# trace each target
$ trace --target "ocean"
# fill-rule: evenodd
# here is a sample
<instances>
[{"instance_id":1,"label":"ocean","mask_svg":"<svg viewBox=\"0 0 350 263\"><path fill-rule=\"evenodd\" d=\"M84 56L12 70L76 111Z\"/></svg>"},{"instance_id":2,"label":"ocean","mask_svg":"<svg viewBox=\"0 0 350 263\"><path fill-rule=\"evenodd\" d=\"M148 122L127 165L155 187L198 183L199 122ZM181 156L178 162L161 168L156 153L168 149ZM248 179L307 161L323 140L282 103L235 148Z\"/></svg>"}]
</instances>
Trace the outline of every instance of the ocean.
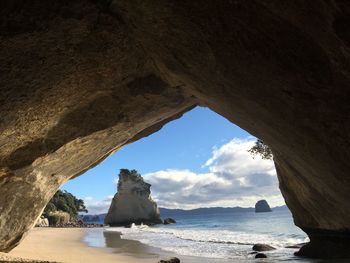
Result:
<instances>
[{"instance_id":1,"label":"ocean","mask_svg":"<svg viewBox=\"0 0 350 263\"><path fill-rule=\"evenodd\" d=\"M270 262L279 262L283 261L294 262L321 262L319 261L294 257L293 252L298 250L284 247L309 241L307 235L294 225L291 213L288 209L280 209L272 212L264 213L256 213L253 211L223 212L209 211L194 213L172 213L171 217L175 219L178 223L169 225L159 225L150 227L145 225L137 226L133 225L131 228L117 227L106 227L99 233L95 231L88 232L83 241L92 246L106 246L106 236L111 237L111 232L120 232L122 235L116 238L120 239L133 240L138 241L148 246L158 248L164 251L182 256L187 256L207 258L213 261L220 260L217 262L242 262L254 260L252 246L257 243L262 243L270 245L276 248L276 250L264 252L268 257ZM162 216L164 219L167 215Z\"/></svg>"}]
</instances>

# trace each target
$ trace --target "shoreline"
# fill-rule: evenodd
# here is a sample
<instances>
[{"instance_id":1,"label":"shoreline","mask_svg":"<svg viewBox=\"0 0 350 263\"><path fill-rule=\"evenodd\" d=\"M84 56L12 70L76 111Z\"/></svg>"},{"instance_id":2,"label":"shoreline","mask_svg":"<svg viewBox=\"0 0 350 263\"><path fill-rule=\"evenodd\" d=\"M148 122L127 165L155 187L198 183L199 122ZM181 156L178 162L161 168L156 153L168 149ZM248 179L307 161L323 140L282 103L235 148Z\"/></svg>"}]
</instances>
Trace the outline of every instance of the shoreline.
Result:
<instances>
[{"instance_id":1,"label":"shoreline","mask_svg":"<svg viewBox=\"0 0 350 263\"><path fill-rule=\"evenodd\" d=\"M176 257L180 259L181 263L221 263L248 262L242 259L238 261L233 259L208 258L206 257L190 256L180 255L174 252L164 250L161 248L148 245L141 242L137 240L123 239L121 232L117 231L102 231L106 228L99 228L95 229L91 229L87 231L85 236L81 241L88 246L93 247L106 247L112 250L112 253L122 254L144 261L145 258L152 258L156 257L157 261L152 262L157 262L161 259L165 259L173 257ZM104 244L98 244L88 240L96 240L102 237L100 236L104 236ZM96 235L94 238L94 234Z\"/></svg>"},{"instance_id":2,"label":"shoreline","mask_svg":"<svg viewBox=\"0 0 350 263\"><path fill-rule=\"evenodd\" d=\"M21 258L23 262L68 262L80 262L85 263L104 262L108 263L117 262L134 263L139 262L139 258L124 254L125 253L113 253L113 249L91 247L84 243L82 240L86 232L90 230L90 228L58 228L43 227L39 228L33 228L19 246L18 246L8 253L4 253L7 262L16 261L18 262L18 258ZM142 262L149 263L158 262L159 258L155 257L151 257L149 258L143 258ZM0 262L2 260L0 256Z\"/></svg>"},{"instance_id":3,"label":"shoreline","mask_svg":"<svg viewBox=\"0 0 350 263\"><path fill-rule=\"evenodd\" d=\"M8 253L0 253L0 262L12 262L51 263L55 262L60 263L64 262L69 263L81 262L82 263L93 263L97 262L110 263L136 263L140 262L147 263L157 263L162 259L166 259L172 257L178 257L182 263L234 263L253 262L257 260L251 255L246 258L239 259L229 258L224 259L201 257L180 255L173 252L166 251L161 248L153 247L136 240L123 239L121 233L116 231L104 231L106 228L62 228L40 227L31 230L21 244ZM300 263L305 262L313 262L313 260L299 258L291 259L287 261ZM270 257L263 262L279 262L280 260L274 257Z\"/></svg>"},{"instance_id":4,"label":"shoreline","mask_svg":"<svg viewBox=\"0 0 350 263\"><path fill-rule=\"evenodd\" d=\"M32 229L21 243L9 253L0 253L0 262L11 262L54 263L73 263L77 262L86 263L104 262L108 263L112 262L129 263L138 263L141 259L143 263L157 263L159 260L171 257L179 257L182 263L217 263L236 262L231 260L218 259L199 257L184 256L162 250L161 248L152 247L135 240L120 239L121 233L117 232L106 232L111 237L107 239L105 246L91 245L85 240L88 235L94 232L98 235L103 235L104 228L61 228L39 227Z\"/></svg>"}]
</instances>

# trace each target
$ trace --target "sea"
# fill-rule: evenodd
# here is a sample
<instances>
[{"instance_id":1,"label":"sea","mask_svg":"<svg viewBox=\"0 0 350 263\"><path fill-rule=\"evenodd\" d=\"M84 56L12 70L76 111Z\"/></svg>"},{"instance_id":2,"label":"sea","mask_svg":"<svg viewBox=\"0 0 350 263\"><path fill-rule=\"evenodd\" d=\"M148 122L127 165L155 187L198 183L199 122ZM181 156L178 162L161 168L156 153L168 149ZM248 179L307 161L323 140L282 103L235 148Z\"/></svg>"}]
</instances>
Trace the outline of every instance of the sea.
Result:
<instances>
[{"instance_id":1,"label":"sea","mask_svg":"<svg viewBox=\"0 0 350 263\"><path fill-rule=\"evenodd\" d=\"M140 241L143 244L180 256L186 256L208 258L207 262L245 262L255 260L252 248L253 244L260 243L267 244L276 248L276 250L264 252L268 257L270 262L325 262L319 260L303 259L292 254L299 249L286 247L310 241L304 232L294 225L291 212L287 208L265 213L256 213L253 211L223 211L211 210L199 211L195 213L172 212L170 216L176 220L177 224L151 226L141 225L137 226L132 224L131 228L117 227L105 227L101 232L95 231L88 232L84 238L84 242L91 246L101 247L106 246L106 236L111 237L107 233L117 232L121 233L120 239ZM168 215L162 215L163 218Z\"/></svg>"}]
</instances>

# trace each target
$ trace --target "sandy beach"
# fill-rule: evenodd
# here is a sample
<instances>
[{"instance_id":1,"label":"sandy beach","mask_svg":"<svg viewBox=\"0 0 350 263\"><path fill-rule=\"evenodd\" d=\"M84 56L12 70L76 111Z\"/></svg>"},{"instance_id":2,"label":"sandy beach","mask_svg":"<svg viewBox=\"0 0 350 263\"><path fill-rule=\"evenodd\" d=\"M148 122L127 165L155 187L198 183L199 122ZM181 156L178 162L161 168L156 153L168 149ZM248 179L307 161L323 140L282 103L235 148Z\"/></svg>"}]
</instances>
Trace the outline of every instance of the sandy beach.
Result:
<instances>
[{"instance_id":1,"label":"sandy beach","mask_svg":"<svg viewBox=\"0 0 350 263\"><path fill-rule=\"evenodd\" d=\"M112 232L106 231L102 228L48 228L34 228L23 241L19 246L14 249L9 253L0 253L0 262L11 262L50 263L54 262L77 263L87 263L98 262L107 263L111 262L116 263L136 263L140 262L147 263L156 263L161 259L165 259L174 256L179 257L182 263L231 263L236 262L242 263L255 262L254 254L244 259L232 259L234 258L220 259L179 255L146 245L137 241L120 238L120 233L113 231ZM105 247L98 247L90 246L83 240L88 236L93 237L104 236L105 240ZM297 258L289 258L288 262L296 262L300 263L305 262L325 262L323 261L315 261L307 259ZM281 261L279 259L272 256L263 261L273 263ZM338 260L333 262L345 263L345 261Z\"/></svg>"},{"instance_id":2,"label":"sandy beach","mask_svg":"<svg viewBox=\"0 0 350 263\"><path fill-rule=\"evenodd\" d=\"M7 262L11 261L19 262L18 258L22 258L54 262L82 262L86 263L93 262L115 262L132 263L140 261L140 258L121 253L113 253L112 249L96 248L90 247L81 242L81 240L84 234L89 229L69 228L34 228L23 241L20 245L7 254L0 255L0 262ZM142 262L149 263L153 263L158 262L159 257L155 255L153 257L149 255L142 258ZM133 246L131 242L129 246Z\"/></svg>"},{"instance_id":3,"label":"sandy beach","mask_svg":"<svg viewBox=\"0 0 350 263\"><path fill-rule=\"evenodd\" d=\"M175 256L180 258L182 263L220 263L233 262L228 260L198 257L182 256L156 248L145 245L137 241L122 239L115 236L112 239L110 235L118 235L117 232L109 233L106 240L106 247L102 248L98 247L92 247L83 242L83 238L88 233L104 233L102 228L85 229L83 228L51 228L36 228L32 229L26 238L14 249L9 253L0 253L0 262L41 262L92 263L100 262L107 263L111 262L116 263L134 263L138 262L149 263L157 263L160 259L164 259Z\"/></svg>"}]
</instances>

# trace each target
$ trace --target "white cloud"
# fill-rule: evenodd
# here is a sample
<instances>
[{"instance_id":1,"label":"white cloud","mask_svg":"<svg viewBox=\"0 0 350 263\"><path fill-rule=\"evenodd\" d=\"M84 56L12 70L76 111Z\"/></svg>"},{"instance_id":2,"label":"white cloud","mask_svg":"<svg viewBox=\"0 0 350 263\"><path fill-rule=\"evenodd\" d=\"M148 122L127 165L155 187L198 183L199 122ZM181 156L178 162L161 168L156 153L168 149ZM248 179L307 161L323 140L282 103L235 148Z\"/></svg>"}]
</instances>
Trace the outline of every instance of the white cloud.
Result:
<instances>
[{"instance_id":1,"label":"white cloud","mask_svg":"<svg viewBox=\"0 0 350 263\"><path fill-rule=\"evenodd\" d=\"M260 199L267 199L271 206L283 205L284 201L278 188L278 182L274 165L271 160L265 160L258 156L253 158L247 150L254 146L255 139L251 138L245 139L234 139L218 148L213 148L212 157L203 165L209 169L209 173L195 173L188 170L164 170L146 174L144 175L145 181L149 182L152 186L152 197L157 201L159 206L173 208L188 208L218 206L241 206L245 207L254 206L255 202Z\"/></svg>"},{"instance_id":2,"label":"white cloud","mask_svg":"<svg viewBox=\"0 0 350 263\"><path fill-rule=\"evenodd\" d=\"M111 202L113 198L113 195L109 195L111 196L107 196L104 200L95 200L94 198L90 197L86 197L83 199L86 207L88 211L88 214L99 214L106 213L108 210L110 206Z\"/></svg>"},{"instance_id":3,"label":"white cloud","mask_svg":"<svg viewBox=\"0 0 350 263\"><path fill-rule=\"evenodd\" d=\"M202 167L207 168L208 173L195 173L189 170L163 170L145 174L143 176L146 182L151 183L152 198L157 202L159 207L190 209L200 207L213 207L217 206L228 207L238 206L247 207L252 207L259 199L266 199L271 206L277 206L285 204L282 196L278 188L278 182L273 161L263 159L259 156L252 157L248 151L254 144L255 138L250 137L246 139L234 139L220 147L213 148L212 156L205 163ZM113 196L108 196L103 201L88 197L84 198L84 201L90 214L94 214L107 213Z\"/></svg>"}]
</instances>

